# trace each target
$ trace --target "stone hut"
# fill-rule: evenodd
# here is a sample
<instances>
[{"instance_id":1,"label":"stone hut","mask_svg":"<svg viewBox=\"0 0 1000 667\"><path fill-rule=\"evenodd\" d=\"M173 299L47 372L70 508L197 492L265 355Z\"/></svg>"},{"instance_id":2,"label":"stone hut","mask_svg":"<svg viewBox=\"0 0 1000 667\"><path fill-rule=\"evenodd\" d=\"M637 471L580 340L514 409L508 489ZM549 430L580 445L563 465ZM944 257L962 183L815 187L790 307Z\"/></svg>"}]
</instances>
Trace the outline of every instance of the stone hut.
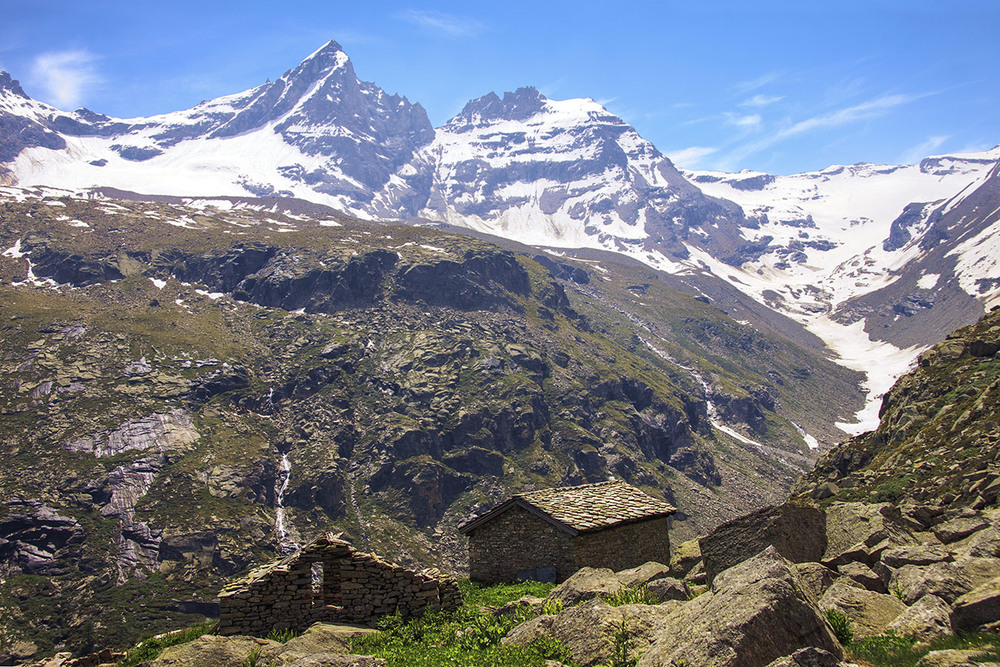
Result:
<instances>
[{"instance_id":1,"label":"stone hut","mask_svg":"<svg viewBox=\"0 0 1000 667\"><path fill-rule=\"evenodd\" d=\"M327 534L314 540L292 555L257 568L245 577L226 586L219 595L220 615L218 635L242 634L262 636L274 629L303 630L316 621L366 624L378 618L398 612L407 617L434 610L452 611L462 606L462 596L456 581L435 570L413 571L383 560L374 555L358 552L338 536Z\"/></svg>"},{"instance_id":2,"label":"stone hut","mask_svg":"<svg viewBox=\"0 0 1000 667\"><path fill-rule=\"evenodd\" d=\"M676 512L675 508L620 480L522 493L461 525L458 530L469 538L470 577L476 581L499 582L526 579L561 582L583 566L611 568L616 571L637 566L649 561L669 563L669 517Z\"/></svg>"}]
</instances>

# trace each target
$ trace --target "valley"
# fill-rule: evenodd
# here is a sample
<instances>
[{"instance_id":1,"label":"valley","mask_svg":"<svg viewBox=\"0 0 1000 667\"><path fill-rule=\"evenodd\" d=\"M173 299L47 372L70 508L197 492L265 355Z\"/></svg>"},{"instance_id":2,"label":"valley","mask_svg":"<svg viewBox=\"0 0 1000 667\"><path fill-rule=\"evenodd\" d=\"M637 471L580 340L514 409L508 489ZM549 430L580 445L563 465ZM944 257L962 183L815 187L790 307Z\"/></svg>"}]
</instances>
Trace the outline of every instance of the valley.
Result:
<instances>
[{"instance_id":1,"label":"valley","mask_svg":"<svg viewBox=\"0 0 1000 667\"><path fill-rule=\"evenodd\" d=\"M938 386L913 407L895 381L911 367L940 369L940 341L1000 304L1000 150L927 158L912 166L858 164L795 175L685 171L594 99L550 100L533 87L475 98L442 127L433 128L421 106L357 78L347 54L332 40L274 81L175 113L121 120L82 108L69 113L31 99L8 73L0 79L0 642L33 641L41 653L128 645L137 638L211 617L224 582L327 531L343 531L354 546L409 566L434 566L460 576L468 565L459 523L518 491L620 478L679 508L670 532L676 545L794 492L863 500L870 484L889 501L903 497L897 468L911 465L924 409L988 411L974 390L959 398ZM991 464L993 451L962 431L962 455L976 465L954 467L939 442L920 457L920 501L940 491L963 503L988 483L967 475ZM992 378L964 377L973 386L993 391ZM952 374L977 372L956 362Z\"/></svg>"}]
</instances>

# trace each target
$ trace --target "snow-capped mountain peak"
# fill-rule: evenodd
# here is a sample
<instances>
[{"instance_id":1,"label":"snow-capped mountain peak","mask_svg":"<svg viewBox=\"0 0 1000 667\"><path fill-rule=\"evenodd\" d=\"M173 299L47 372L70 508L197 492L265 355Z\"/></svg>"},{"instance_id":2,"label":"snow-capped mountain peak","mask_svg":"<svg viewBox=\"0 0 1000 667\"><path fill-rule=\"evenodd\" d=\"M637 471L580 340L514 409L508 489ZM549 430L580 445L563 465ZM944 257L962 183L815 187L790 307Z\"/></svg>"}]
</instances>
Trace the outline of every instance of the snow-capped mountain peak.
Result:
<instances>
[{"instance_id":1,"label":"snow-capped mountain peak","mask_svg":"<svg viewBox=\"0 0 1000 667\"><path fill-rule=\"evenodd\" d=\"M144 193L210 197L219 196L299 197L363 216L439 221L540 246L611 250L683 277L691 286L721 280L810 329L859 369L870 370L873 356L895 359L881 380L897 375L920 347L980 314L984 305L1000 302L997 234L1000 148L974 154L930 157L912 166L858 164L787 176L745 171L735 174L681 171L628 124L591 99L550 100L530 86L473 100L436 132L421 106L357 79L351 60L333 40L273 81L178 112L122 121L83 109L66 113L30 99L9 75L0 74L0 183L84 190L102 185Z\"/></svg>"}]
</instances>

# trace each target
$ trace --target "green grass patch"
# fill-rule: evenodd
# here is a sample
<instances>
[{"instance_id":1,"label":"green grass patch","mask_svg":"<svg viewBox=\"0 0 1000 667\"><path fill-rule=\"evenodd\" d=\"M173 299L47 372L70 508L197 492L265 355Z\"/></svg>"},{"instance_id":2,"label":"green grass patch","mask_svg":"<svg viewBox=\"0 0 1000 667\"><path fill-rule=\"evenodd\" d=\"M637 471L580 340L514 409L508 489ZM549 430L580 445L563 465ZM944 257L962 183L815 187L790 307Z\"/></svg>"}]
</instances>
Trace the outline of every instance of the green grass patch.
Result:
<instances>
[{"instance_id":1,"label":"green grass patch","mask_svg":"<svg viewBox=\"0 0 1000 667\"><path fill-rule=\"evenodd\" d=\"M498 607L528 595L543 597L554 585L530 582L484 586L464 580L460 583L467 606L451 613L430 613L418 618L404 619L398 615L384 618L378 624L379 633L356 637L351 644L353 652L384 658L389 667L441 667L459 665L466 667L540 667L548 660L557 660L571 666L569 651L555 639L541 638L525 645L503 645L499 642L514 628L538 614L524 605L513 614L495 616L484 607Z\"/></svg>"},{"instance_id":2,"label":"green grass patch","mask_svg":"<svg viewBox=\"0 0 1000 667\"><path fill-rule=\"evenodd\" d=\"M965 633L945 637L926 644L918 644L916 639L890 633L852 642L844 646L851 659L877 667L911 667L917 664L921 658L933 651L948 650L979 650L982 652L972 657L972 662L994 662L1000 659L1000 633Z\"/></svg>"},{"instance_id":3,"label":"green grass patch","mask_svg":"<svg viewBox=\"0 0 1000 667\"><path fill-rule=\"evenodd\" d=\"M191 642L205 634L209 634L216 624L212 622L207 622L178 631L159 636L142 641L134 648L127 651L125 660L118 663L118 667L131 667L140 663L156 659L166 648L177 645Z\"/></svg>"},{"instance_id":4,"label":"green grass patch","mask_svg":"<svg viewBox=\"0 0 1000 667\"><path fill-rule=\"evenodd\" d=\"M649 591L648 587L644 584L640 586L624 586L620 588L613 594L601 597L611 606L616 607L631 604L642 604L651 605L659 603L654 595Z\"/></svg>"},{"instance_id":5,"label":"green grass patch","mask_svg":"<svg viewBox=\"0 0 1000 667\"><path fill-rule=\"evenodd\" d=\"M466 607L498 607L526 596L545 598L556 584L531 581L526 581L510 584L504 584L484 585L465 579L459 581Z\"/></svg>"}]
</instances>

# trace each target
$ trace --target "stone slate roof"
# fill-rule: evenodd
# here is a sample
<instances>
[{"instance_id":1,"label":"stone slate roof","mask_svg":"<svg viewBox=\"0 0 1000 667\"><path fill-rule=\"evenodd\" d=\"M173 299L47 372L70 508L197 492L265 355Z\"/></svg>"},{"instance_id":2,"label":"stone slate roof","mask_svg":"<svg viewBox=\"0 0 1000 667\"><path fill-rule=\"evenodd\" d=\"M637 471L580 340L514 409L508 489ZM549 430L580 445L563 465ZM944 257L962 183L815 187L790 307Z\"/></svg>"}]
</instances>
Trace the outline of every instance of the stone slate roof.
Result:
<instances>
[{"instance_id":1,"label":"stone slate roof","mask_svg":"<svg viewBox=\"0 0 1000 667\"><path fill-rule=\"evenodd\" d=\"M516 506L526 509L572 534L595 531L620 524L668 516L675 513L676 509L667 503L652 497L625 482L611 481L571 487L554 488L518 494L487 512L476 517L459 526L460 533L467 534L480 525Z\"/></svg>"}]
</instances>

